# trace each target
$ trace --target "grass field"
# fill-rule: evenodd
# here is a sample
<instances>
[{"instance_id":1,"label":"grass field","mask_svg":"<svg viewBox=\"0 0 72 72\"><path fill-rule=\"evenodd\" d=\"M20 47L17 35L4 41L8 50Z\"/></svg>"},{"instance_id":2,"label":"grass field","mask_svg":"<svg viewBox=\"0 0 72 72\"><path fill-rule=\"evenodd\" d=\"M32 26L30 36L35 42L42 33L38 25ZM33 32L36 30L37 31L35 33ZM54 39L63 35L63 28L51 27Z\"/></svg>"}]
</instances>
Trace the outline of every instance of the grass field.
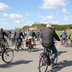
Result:
<instances>
[{"instance_id":1,"label":"grass field","mask_svg":"<svg viewBox=\"0 0 72 72\"><path fill-rule=\"evenodd\" d=\"M61 35L62 31L56 31L56 32L58 35L59 37Z\"/></svg>"},{"instance_id":2,"label":"grass field","mask_svg":"<svg viewBox=\"0 0 72 72\"><path fill-rule=\"evenodd\" d=\"M59 38L60 36L62 32L63 31L56 31L56 33L58 34ZM69 30L66 31L68 36L69 38L70 30Z\"/></svg>"}]
</instances>

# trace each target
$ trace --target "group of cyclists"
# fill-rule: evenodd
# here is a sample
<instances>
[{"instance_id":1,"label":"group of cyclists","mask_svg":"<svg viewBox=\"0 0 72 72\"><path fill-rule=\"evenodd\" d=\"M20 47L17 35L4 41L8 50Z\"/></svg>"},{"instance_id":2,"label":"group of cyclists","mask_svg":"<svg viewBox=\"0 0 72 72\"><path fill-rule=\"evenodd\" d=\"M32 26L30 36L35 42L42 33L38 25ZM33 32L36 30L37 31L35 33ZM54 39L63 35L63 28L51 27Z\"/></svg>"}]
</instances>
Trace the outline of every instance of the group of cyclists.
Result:
<instances>
[{"instance_id":1,"label":"group of cyclists","mask_svg":"<svg viewBox=\"0 0 72 72\"><path fill-rule=\"evenodd\" d=\"M36 45L35 40L36 36L37 37L35 32L33 30L29 30L26 32L24 32L20 29L15 31L7 32L2 29L4 28L1 28L0 33L0 40L4 40L4 43L6 41L7 43L7 41L6 37L10 39L8 40L12 42L12 46L13 45L17 46L17 49L19 49L23 42L23 40L29 40L30 39L33 43L33 45ZM18 46L16 45L19 44ZM23 49L23 48L22 47L22 49Z\"/></svg>"},{"instance_id":2,"label":"group of cyclists","mask_svg":"<svg viewBox=\"0 0 72 72\"><path fill-rule=\"evenodd\" d=\"M48 53L48 47L52 52L51 60L53 64L55 64L54 61L57 56L58 56L58 52L56 48L54 42L55 44L54 40L60 41L60 38L59 37L53 28L51 24L47 24L47 26L46 27L41 29L40 32L39 34L39 32L35 33L33 30L29 30L28 28L28 30L25 34L25 31L24 34L20 28L19 30L10 32L10 38L12 40L12 44L16 43L19 39L20 40L20 44L22 44L23 40L24 39L28 40L26 39L30 40L29 39L34 43L32 44L36 45L35 38L37 38L39 40L38 36L39 37L40 37L42 42L41 43L44 48L44 50L45 48ZM9 35L2 29L4 28L1 28L0 33L0 40L3 39L5 41L7 41L4 36L5 36L9 37ZM61 42L62 40L61 44L63 44L65 39L67 38L67 34L66 31L63 31L63 32L60 37L61 37ZM69 37L69 40L70 38L72 43L72 31ZM18 48L19 48L19 47L18 46Z\"/></svg>"}]
</instances>

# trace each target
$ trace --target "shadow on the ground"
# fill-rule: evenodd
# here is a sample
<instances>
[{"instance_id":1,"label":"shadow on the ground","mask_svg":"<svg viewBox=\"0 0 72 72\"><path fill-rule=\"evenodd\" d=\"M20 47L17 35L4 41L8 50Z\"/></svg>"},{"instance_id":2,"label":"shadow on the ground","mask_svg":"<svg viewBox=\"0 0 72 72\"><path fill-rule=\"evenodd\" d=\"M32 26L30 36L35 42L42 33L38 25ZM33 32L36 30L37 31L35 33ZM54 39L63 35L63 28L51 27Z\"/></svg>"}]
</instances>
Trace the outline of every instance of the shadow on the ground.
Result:
<instances>
[{"instance_id":1,"label":"shadow on the ground","mask_svg":"<svg viewBox=\"0 0 72 72\"><path fill-rule=\"evenodd\" d=\"M63 60L65 61L58 63L58 64L53 66L52 68L53 69L47 72L57 72L61 70L63 68L72 66L72 61Z\"/></svg>"},{"instance_id":2,"label":"shadow on the ground","mask_svg":"<svg viewBox=\"0 0 72 72\"><path fill-rule=\"evenodd\" d=\"M8 68L12 67L16 65L25 64L27 64L33 61L34 60L18 60L20 61L15 61L7 64L3 63L5 64L0 64L0 68Z\"/></svg>"},{"instance_id":3,"label":"shadow on the ground","mask_svg":"<svg viewBox=\"0 0 72 72\"><path fill-rule=\"evenodd\" d=\"M32 52L44 51L43 50L45 49L39 48L34 48Z\"/></svg>"},{"instance_id":4,"label":"shadow on the ground","mask_svg":"<svg viewBox=\"0 0 72 72\"><path fill-rule=\"evenodd\" d=\"M66 51L58 51L58 56L60 56L62 54L68 52Z\"/></svg>"},{"instance_id":5,"label":"shadow on the ground","mask_svg":"<svg viewBox=\"0 0 72 72\"><path fill-rule=\"evenodd\" d=\"M28 51L28 48L20 48L19 50L17 49L13 49L13 51Z\"/></svg>"},{"instance_id":6,"label":"shadow on the ground","mask_svg":"<svg viewBox=\"0 0 72 72\"><path fill-rule=\"evenodd\" d=\"M45 49L39 48L33 48L32 51L33 52L41 51ZM13 51L17 51L18 52L19 51L28 51L28 48L23 48L25 49L19 49L18 51L16 49L13 49Z\"/></svg>"}]
</instances>

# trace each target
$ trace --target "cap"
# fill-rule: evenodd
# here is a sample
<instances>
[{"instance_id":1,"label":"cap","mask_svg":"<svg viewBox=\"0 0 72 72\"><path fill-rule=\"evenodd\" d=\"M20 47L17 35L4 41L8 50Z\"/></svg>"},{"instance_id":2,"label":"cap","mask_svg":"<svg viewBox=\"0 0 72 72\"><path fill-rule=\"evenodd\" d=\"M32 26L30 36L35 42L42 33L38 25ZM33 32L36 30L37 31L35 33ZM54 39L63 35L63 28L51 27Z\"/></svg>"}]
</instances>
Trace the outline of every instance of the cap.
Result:
<instances>
[{"instance_id":1,"label":"cap","mask_svg":"<svg viewBox=\"0 0 72 72\"><path fill-rule=\"evenodd\" d=\"M52 28L52 25L51 24L47 24L46 28L47 27L48 27Z\"/></svg>"}]
</instances>

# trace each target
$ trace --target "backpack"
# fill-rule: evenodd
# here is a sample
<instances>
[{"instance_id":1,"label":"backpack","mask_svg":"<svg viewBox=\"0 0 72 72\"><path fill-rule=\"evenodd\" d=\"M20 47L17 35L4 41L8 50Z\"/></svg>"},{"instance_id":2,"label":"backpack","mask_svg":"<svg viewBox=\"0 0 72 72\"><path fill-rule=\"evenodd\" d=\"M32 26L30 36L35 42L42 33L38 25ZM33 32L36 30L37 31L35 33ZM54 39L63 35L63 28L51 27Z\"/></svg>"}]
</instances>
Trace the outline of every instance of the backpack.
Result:
<instances>
[{"instance_id":1,"label":"backpack","mask_svg":"<svg viewBox=\"0 0 72 72\"><path fill-rule=\"evenodd\" d=\"M67 37L65 32L63 33L62 34L62 38L66 39L66 37Z\"/></svg>"}]
</instances>

